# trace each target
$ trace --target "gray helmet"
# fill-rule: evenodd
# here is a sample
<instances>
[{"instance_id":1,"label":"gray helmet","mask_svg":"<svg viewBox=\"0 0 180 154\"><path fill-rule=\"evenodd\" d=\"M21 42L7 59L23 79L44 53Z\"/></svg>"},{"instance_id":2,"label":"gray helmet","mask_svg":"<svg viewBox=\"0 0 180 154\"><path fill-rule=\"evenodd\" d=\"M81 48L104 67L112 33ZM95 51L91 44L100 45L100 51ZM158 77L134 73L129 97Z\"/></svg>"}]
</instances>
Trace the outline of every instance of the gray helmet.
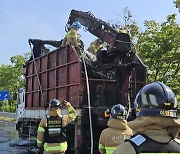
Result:
<instances>
[{"instance_id":1,"label":"gray helmet","mask_svg":"<svg viewBox=\"0 0 180 154\"><path fill-rule=\"evenodd\" d=\"M127 113L127 112L124 106L120 104L116 104L118 105L114 105L111 109L111 113L109 114L111 114L111 118L120 119L126 119Z\"/></svg>"},{"instance_id":2,"label":"gray helmet","mask_svg":"<svg viewBox=\"0 0 180 154\"><path fill-rule=\"evenodd\" d=\"M177 101L175 96L173 92L168 86L161 82L153 82L153 83L145 85L138 93L135 99L135 103L137 103L140 110L141 111L137 113L137 116L164 116L173 117L177 117Z\"/></svg>"},{"instance_id":3,"label":"gray helmet","mask_svg":"<svg viewBox=\"0 0 180 154\"><path fill-rule=\"evenodd\" d=\"M57 109L61 107L61 102L57 99L52 99L49 104L49 108L52 109Z\"/></svg>"}]
</instances>

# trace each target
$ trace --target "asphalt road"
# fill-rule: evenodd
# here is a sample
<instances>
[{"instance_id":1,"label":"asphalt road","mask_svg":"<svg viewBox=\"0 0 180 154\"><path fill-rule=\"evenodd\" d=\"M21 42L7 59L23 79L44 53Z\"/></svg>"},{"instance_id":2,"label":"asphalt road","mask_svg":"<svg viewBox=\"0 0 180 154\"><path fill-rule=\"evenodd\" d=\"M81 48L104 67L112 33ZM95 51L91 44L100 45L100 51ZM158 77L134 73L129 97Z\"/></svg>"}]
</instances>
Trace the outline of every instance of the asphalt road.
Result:
<instances>
[{"instance_id":1,"label":"asphalt road","mask_svg":"<svg viewBox=\"0 0 180 154\"><path fill-rule=\"evenodd\" d=\"M27 150L30 146L29 142L26 140L19 140L17 130L16 132L15 125L15 121L11 120L14 118L15 118L15 114L8 113L4 113L0 112L0 154L29 154L28 150Z\"/></svg>"}]
</instances>

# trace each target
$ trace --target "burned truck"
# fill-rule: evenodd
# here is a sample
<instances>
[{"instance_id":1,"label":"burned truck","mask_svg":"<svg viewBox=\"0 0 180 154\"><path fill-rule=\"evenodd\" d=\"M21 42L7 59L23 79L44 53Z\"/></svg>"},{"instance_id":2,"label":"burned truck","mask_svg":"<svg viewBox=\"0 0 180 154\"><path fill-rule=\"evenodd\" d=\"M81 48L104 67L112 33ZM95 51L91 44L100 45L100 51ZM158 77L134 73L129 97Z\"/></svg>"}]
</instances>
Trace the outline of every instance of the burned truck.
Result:
<instances>
[{"instance_id":1,"label":"burned truck","mask_svg":"<svg viewBox=\"0 0 180 154\"><path fill-rule=\"evenodd\" d=\"M63 46L61 45L61 41L30 39L29 42L32 49L32 56L26 65L26 69L25 76L26 80L25 85L25 90L21 90L18 95L21 95L17 111L18 111L18 117L16 127L20 138L29 138L33 136L36 137L38 125L42 117L46 115L48 110L48 104L50 100L56 98L60 100L68 100L76 110L78 115L76 121L67 127L68 154L73 153L79 154L82 153L97 153L99 136L102 130L107 127L107 122L109 118L107 112L112 106L118 103L122 104L129 110L129 119L134 118L135 114L133 101L137 92L146 84L146 68L138 55L136 54L134 46L130 38L129 34L123 33L119 33L107 23L95 17L89 12L83 12L75 10L72 10L66 26L67 30L74 21L79 21L84 27L84 28L107 44L97 52L97 57L96 61L88 61L83 55L83 45L77 50L69 45ZM45 46L46 44L51 45L56 48L52 51L44 52ZM66 114L68 111L62 108L62 113Z\"/></svg>"}]
</instances>

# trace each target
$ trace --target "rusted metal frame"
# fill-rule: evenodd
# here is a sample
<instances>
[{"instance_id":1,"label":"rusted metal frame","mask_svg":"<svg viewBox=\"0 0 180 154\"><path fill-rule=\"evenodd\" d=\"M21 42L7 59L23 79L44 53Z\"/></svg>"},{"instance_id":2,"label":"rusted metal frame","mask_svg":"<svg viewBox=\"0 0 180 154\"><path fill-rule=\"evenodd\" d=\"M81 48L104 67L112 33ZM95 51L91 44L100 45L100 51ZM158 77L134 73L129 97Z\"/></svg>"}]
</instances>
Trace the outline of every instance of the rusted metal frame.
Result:
<instances>
[{"instance_id":1,"label":"rusted metal frame","mask_svg":"<svg viewBox=\"0 0 180 154\"><path fill-rule=\"evenodd\" d=\"M55 68L58 64L58 60L59 58L57 50L55 52L56 59L55 57ZM58 87L57 86L58 82L57 84L57 77L58 79L57 74L57 69L55 69L55 87ZM57 99L57 88L56 88L55 89L55 95Z\"/></svg>"},{"instance_id":2,"label":"rusted metal frame","mask_svg":"<svg viewBox=\"0 0 180 154\"><path fill-rule=\"evenodd\" d=\"M80 83L76 83L74 84L70 84L63 86L58 86L50 88L43 89L45 90L49 90L61 88L73 86L78 85L80 85ZM36 90L36 91L27 92L27 94L38 92L40 92L40 90Z\"/></svg>"},{"instance_id":3,"label":"rusted metal frame","mask_svg":"<svg viewBox=\"0 0 180 154\"><path fill-rule=\"evenodd\" d=\"M40 74L45 73L49 71L53 70L57 68L64 67L67 65L70 65L75 63L79 63L79 61L72 61L74 62L70 62L66 64L57 66L58 67L47 69L46 71L42 71L38 73ZM34 76L37 75L33 73L32 75L26 76L26 78L29 78Z\"/></svg>"},{"instance_id":4,"label":"rusted metal frame","mask_svg":"<svg viewBox=\"0 0 180 154\"><path fill-rule=\"evenodd\" d=\"M96 81L100 82L98 81L105 82L117 82L117 80L113 80L101 79L89 79L89 81ZM81 80L86 80L84 78Z\"/></svg>"}]
</instances>

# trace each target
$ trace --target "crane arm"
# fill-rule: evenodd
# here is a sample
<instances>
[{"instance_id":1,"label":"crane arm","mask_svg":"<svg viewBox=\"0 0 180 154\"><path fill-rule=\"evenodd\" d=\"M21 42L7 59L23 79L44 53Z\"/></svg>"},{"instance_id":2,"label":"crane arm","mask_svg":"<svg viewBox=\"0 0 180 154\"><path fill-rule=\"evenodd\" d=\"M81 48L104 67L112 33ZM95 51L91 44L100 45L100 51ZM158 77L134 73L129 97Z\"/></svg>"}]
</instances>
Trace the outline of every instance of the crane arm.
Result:
<instances>
[{"instance_id":1,"label":"crane arm","mask_svg":"<svg viewBox=\"0 0 180 154\"><path fill-rule=\"evenodd\" d=\"M97 18L90 12L85 12L74 10L72 10L69 17L68 22L69 27L74 21L77 21L81 23L86 29L87 30L94 35L99 38L103 41L104 41L111 45L114 45L116 37L116 36L118 33L115 29L110 26L111 25Z\"/></svg>"}]
</instances>

